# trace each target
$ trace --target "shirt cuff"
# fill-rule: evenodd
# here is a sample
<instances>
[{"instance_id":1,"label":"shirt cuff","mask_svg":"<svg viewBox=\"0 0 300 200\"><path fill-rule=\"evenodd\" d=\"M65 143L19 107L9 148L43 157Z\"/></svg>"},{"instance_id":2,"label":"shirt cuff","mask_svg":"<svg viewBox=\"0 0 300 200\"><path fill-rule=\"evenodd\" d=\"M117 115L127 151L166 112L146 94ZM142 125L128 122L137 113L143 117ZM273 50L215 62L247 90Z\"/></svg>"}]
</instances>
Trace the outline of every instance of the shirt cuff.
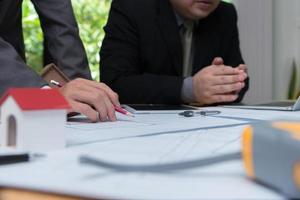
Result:
<instances>
[{"instance_id":1,"label":"shirt cuff","mask_svg":"<svg viewBox=\"0 0 300 200\"><path fill-rule=\"evenodd\" d=\"M51 87L47 85L45 85L40 88L42 89L51 89Z\"/></svg>"},{"instance_id":2,"label":"shirt cuff","mask_svg":"<svg viewBox=\"0 0 300 200\"><path fill-rule=\"evenodd\" d=\"M181 91L181 98L184 103L194 103L195 101L195 97L193 87L193 79L191 75L190 77L188 77L184 79Z\"/></svg>"}]
</instances>

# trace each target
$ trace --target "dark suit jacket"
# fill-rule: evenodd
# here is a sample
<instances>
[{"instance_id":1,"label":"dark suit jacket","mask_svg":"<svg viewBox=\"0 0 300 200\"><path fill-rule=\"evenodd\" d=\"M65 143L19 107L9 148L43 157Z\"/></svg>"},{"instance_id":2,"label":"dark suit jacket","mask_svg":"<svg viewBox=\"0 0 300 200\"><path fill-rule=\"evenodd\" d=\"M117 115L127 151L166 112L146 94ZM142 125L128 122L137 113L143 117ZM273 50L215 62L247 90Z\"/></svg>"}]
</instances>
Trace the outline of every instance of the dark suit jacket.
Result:
<instances>
[{"instance_id":1,"label":"dark suit jacket","mask_svg":"<svg viewBox=\"0 0 300 200\"><path fill-rule=\"evenodd\" d=\"M79 33L73 12L70 0L31 0L35 7L40 19L45 39L47 40L47 46L45 47L50 55L46 57L51 57L53 62L71 79L79 77L91 79L90 72L84 48L82 43L79 37ZM21 57L25 60L24 44L22 32L22 0L0 0L0 37L13 46Z\"/></svg>"},{"instance_id":2,"label":"dark suit jacket","mask_svg":"<svg viewBox=\"0 0 300 200\"><path fill-rule=\"evenodd\" d=\"M15 50L10 44L6 42L0 37L0 96L10 87L41 87L46 84L38 74L33 71L28 67L26 65L22 59Z\"/></svg>"},{"instance_id":3,"label":"dark suit jacket","mask_svg":"<svg viewBox=\"0 0 300 200\"><path fill-rule=\"evenodd\" d=\"M108 22L105 28L106 35L100 52L101 60L100 64L101 68L100 74L101 80L110 86L119 94L121 103L181 103L182 73L183 68L182 45L180 41L179 30L174 12L168 0L113 0ZM215 57L219 56L223 58L226 65L232 66L236 66L244 62L240 53L236 11L233 5L221 2L218 8L208 17L199 21L195 31L195 49L193 75L204 67L211 65ZM247 88L241 92L239 100L241 100Z\"/></svg>"}]
</instances>

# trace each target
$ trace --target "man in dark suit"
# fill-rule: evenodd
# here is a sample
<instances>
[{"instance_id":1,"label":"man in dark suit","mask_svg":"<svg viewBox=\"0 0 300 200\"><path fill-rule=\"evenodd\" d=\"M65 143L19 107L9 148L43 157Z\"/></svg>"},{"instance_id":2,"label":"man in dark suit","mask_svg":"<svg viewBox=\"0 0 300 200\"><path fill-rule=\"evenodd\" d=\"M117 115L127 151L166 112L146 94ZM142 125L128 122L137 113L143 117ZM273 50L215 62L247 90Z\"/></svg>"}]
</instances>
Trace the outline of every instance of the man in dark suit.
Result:
<instances>
[{"instance_id":1,"label":"man in dark suit","mask_svg":"<svg viewBox=\"0 0 300 200\"><path fill-rule=\"evenodd\" d=\"M246 69L240 51L237 24L237 15L233 5L215 0L149 0L145 1L135 0L113 0L108 22L105 28L106 35L100 52L101 60L101 80L110 86L119 94L121 103L163 103L172 104L197 102L201 105L205 105L240 101L243 97L248 88L248 79Z\"/></svg>"},{"instance_id":2,"label":"man in dark suit","mask_svg":"<svg viewBox=\"0 0 300 200\"><path fill-rule=\"evenodd\" d=\"M53 62L71 79L80 78L92 79L91 76L85 51L79 36L79 32L72 9L71 0L31 0L35 7L40 19L42 28L46 42L45 50L48 63ZM0 0L0 36L14 47L23 60L25 60L25 51L22 28L22 6L23 0Z\"/></svg>"}]
</instances>

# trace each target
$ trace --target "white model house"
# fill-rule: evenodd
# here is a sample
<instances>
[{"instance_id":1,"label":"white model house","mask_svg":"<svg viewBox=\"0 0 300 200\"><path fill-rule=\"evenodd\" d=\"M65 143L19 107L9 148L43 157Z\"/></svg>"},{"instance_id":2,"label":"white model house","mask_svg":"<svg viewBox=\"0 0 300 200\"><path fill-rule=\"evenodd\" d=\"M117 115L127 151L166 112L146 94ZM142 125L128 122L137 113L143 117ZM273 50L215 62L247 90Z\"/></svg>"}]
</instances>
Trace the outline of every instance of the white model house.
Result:
<instances>
[{"instance_id":1,"label":"white model house","mask_svg":"<svg viewBox=\"0 0 300 200\"><path fill-rule=\"evenodd\" d=\"M57 90L51 89L47 89L27 88L19 89L9 89L0 100L1 115L0 146L16 147L18 149L29 151L46 151L60 149L65 147L66 141L65 133L66 115L67 109L69 109L69 105L62 95Z\"/></svg>"}]
</instances>

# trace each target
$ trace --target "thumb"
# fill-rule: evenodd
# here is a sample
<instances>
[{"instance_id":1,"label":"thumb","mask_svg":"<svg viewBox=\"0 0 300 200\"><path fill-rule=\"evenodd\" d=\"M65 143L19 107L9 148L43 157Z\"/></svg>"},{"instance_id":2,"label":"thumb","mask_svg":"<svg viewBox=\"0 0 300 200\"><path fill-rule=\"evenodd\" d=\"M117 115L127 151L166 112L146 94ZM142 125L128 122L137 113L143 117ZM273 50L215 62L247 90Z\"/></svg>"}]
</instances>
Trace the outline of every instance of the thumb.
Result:
<instances>
[{"instance_id":1,"label":"thumb","mask_svg":"<svg viewBox=\"0 0 300 200\"><path fill-rule=\"evenodd\" d=\"M212 65L223 65L224 63L223 59L221 57L218 57L214 58L214 59L212 63Z\"/></svg>"},{"instance_id":2,"label":"thumb","mask_svg":"<svg viewBox=\"0 0 300 200\"><path fill-rule=\"evenodd\" d=\"M244 64L240 64L238 67L238 69L244 71L246 74L247 72L247 66Z\"/></svg>"}]
</instances>

